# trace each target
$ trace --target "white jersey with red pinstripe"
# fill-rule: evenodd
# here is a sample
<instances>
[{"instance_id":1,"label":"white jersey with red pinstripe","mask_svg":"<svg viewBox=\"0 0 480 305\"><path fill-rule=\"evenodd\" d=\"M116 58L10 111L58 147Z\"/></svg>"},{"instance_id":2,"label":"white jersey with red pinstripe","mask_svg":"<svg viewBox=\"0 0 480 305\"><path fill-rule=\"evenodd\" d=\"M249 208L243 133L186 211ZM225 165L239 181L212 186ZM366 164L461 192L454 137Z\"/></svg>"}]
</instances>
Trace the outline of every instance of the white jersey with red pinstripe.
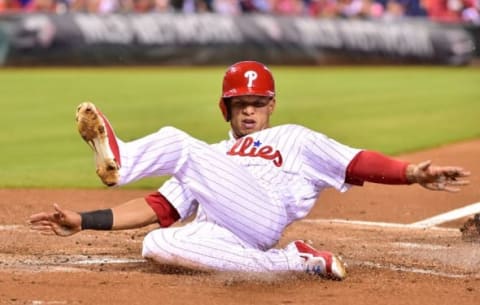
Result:
<instances>
[{"instance_id":1,"label":"white jersey with red pinstripe","mask_svg":"<svg viewBox=\"0 0 480 305\"><path fill-rule=\"evenodd\" d=\"M194 221L182 227L158 229L148 234L144 241L143 256L161 261L189 263L197 266L210 267L220 270L240 270L251 271L274 270L301 270L301 261L291 246L284 249L271 249L277 242L288 224L307 215L320 192L328 186L344 192L349 187L345 182L346 168L359 150L341 144L319 133L298 125L281 125L250 134L237 140L232 138L210 146L173 127L166 127L148 136L128 143L119 141L122 164L119 185L126 184L145 177L170 175L174 176L158 190L172 203L182 218L186 218L198 208L198 214Z\"/></svg>"}]
</instances>

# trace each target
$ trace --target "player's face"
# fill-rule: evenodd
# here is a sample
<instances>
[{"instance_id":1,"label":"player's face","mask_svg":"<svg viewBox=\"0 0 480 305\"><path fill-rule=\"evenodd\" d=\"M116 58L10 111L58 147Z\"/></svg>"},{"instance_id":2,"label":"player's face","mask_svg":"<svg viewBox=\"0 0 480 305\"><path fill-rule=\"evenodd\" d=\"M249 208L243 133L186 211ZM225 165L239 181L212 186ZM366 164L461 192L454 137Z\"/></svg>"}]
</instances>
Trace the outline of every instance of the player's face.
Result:
<instances>
[{"instance_id":1,"label":"player's face","mask_svg":"<svg viewBox=\"0 0 480 305\"><path fill-rule=\"evenodd\" d=\"M232 97L230 102L231 120L231 127L236 137L241 137L269 127L269 119L275 107L275 99L270 97L256 96L240 96L238 97Z\"/></svg>"}]
</instances>

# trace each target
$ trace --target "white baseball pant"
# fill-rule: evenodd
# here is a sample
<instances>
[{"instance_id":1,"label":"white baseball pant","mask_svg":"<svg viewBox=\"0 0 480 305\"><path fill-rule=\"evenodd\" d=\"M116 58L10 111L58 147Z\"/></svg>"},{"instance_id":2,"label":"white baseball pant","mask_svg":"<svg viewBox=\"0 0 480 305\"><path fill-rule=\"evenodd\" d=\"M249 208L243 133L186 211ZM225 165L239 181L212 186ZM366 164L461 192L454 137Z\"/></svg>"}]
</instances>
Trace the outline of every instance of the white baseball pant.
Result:
<instances>
[{"instance_id":1,"label":"white baseball pant","mask_svg":"<svg viewBox=\"0 0 480 305\"><path fill-rule=\"evenodd\" d=\"M162 262L178 263L223 270L261 271L272 270L276 271L301 270L301 261L296 251L291 246L286 250L271 249L280 238L287 221L285 208L281 202L269 195L269 191L260 185L257 180L247 169L236 163L225 154L173 127L164 127L157 132L137 140L129 142L118 141L120 149L121 166L119 185L126 184L146 177L172 175L191 192L200 204L208 220L202 221L195 221L182 227L164 228L150 232L144 239L143 256Z\"/></svg>"}]
</instances>

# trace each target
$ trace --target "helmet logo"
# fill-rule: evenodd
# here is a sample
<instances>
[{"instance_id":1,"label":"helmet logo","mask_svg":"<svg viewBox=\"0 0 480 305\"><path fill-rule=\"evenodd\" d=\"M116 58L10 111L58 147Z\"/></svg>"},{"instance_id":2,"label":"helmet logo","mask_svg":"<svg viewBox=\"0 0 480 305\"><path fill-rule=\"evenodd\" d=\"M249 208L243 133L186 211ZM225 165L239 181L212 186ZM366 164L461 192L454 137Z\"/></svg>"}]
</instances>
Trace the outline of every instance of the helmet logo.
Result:
<instances>
[{"instance_id":1,"label":"helmet logo","mask_svg":"<svg viewBox=\"0 0 480 305\"><path fill-rule=\"evenodd\" d=\"M252 70L249 70L245 72L244 77L248 79L247 87L249 88L253 87L253 81L257 79L258 75L257 72L256 72Z\"/></svg>"}]
</instances>

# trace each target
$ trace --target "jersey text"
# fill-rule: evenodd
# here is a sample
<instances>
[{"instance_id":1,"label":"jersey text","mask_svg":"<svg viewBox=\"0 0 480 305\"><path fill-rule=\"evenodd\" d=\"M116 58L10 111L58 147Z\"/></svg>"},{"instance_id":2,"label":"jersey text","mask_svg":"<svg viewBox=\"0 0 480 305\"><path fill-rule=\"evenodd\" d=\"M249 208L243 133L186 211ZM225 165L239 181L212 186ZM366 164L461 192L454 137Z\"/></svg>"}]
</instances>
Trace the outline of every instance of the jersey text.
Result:
<instances>
[{"instance_id":1,"label":"jersey text","mask_svg":"<svg viewBox=\"0 0 480 305\"><path fill-rule=\"evenodd\" d=\"M273 160L274 165L278 167L282 166L283 160L282 156L279 150L274 151L273 146L266 145L259 147L261 142L255 142L252 137L243 137L237 141L227 153L229 155L236 155L244 157L246 156L251 157L258 157L263 158L269 160Z\"/></svg>"}]
</instances>

